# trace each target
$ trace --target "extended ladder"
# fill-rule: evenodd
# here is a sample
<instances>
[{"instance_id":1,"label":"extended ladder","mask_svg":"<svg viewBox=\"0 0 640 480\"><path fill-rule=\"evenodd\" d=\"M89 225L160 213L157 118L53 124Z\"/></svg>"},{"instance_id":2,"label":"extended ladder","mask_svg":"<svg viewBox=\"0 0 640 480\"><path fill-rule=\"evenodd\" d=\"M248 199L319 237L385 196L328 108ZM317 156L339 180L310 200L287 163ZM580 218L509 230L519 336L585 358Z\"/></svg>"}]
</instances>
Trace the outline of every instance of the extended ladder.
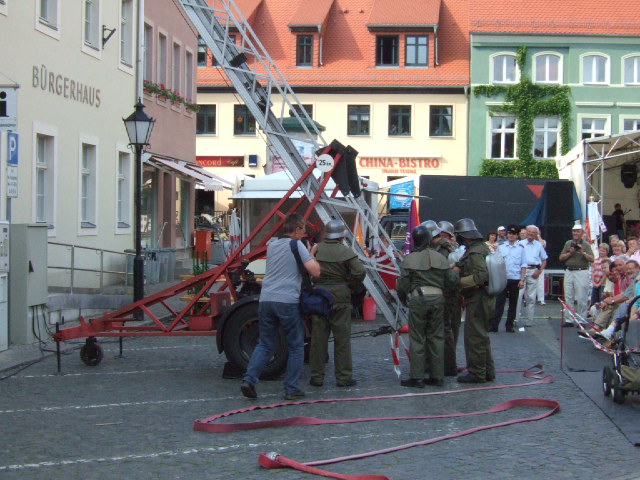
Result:
<instances>
[{"instance_id":1,"label":"extended ladder","mask_svg":"<svg viewBox=\"0 0 640 480\"><path fill-rule=\"evenodd\" d=\"M269 151L284 162L294 180L300 179L309 167L301 155L279 119L287 112L295 118L303 128L307 138L301 141L310 143L313 153L328 147L321 133L306 111L233 0L181 0L182 6L211 52L267 138ZM384 253L379 256L368 256L349 229L347 242L365 264L367 271L365 286L386 320L395 329L407 323L407 309L401 305L395 290L389 291L379 273L398 274L398 265L393 254L393 243L377 220L377 212L372 211L362 195L356 196L349 193L340 198L328 197L324 192L324 185L313 175L308 175L300 184L300 190L309 200L320 197L314 209L321 221L325 224L332 219L343 219L337 207L352 209L355 213L369 241ZM280 117L276 116L273 111L274 101L281 101ZM238 44L230 39L237 34L241 37ZM295 140L301 142L300 136L296 135Z\"/></svg>"}]
</instances>

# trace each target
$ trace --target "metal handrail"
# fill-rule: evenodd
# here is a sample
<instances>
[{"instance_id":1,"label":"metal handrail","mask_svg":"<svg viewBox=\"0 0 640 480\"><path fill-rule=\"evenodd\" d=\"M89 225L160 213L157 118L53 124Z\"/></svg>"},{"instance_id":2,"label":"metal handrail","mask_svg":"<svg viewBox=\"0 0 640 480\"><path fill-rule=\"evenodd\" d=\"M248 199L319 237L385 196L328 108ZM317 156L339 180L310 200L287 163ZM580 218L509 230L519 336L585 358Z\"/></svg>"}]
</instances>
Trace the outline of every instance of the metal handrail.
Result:
<instances>
[{"instance_id":1,"label":"metal handrail","mask_svg":"<svg viewBox=\"0 0 640 480\"><path fill-rule=\"evenodd\" d=\"M105 253L126 256L132 256L135 254L131 253L100 248L83 246L59 242L49 241L48 244L60 246L68 248L71 252L70 257L70 266L48 265L48 269L70 271L70 293L73 293L74 287L75 272L92 272L99 273L100 277L99 284L99 293L104 294L104 274L124 275L124 286L128 287L130 273L128 269L129 262L125 261L125 271L109 270L104 270L104 257ZM93 251L100 256L100 265L99 269L85 268L75 266L76 249Z\"/></svg>"}]
</instances>

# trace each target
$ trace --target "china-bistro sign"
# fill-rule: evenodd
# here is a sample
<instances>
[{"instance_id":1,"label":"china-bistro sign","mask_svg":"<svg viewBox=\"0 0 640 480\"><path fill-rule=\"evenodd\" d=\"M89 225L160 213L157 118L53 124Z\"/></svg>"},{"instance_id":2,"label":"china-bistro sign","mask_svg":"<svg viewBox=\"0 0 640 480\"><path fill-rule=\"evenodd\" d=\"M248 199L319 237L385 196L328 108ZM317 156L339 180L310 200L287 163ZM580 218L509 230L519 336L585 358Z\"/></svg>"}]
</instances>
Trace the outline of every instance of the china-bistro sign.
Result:
<instances>
[{"instance_id":1,"label":"china-bistro sign","mask_svg":"<svg viewBox=\"0 0 640 480\"><path fill-rule=\"evenodd\" d=\"M364 168L373 168L380 169L382 173L390 174L397 173L407 174L408 173L418 173L418 170L431 169L441 169L441 159L432 157L359 157L359 167Z\"/></svg>"}]
</instances>

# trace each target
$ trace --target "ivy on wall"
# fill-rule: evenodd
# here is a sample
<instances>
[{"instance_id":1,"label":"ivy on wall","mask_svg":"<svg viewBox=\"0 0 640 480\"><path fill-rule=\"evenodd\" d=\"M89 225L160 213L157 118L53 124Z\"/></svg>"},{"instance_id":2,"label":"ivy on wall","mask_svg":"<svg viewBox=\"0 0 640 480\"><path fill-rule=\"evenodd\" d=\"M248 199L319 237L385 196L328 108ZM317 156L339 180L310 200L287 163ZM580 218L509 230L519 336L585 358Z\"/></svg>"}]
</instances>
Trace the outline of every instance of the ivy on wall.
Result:
<instances>
[{"instance_id":1,"label":"ivy on wall","mask_svg":"<svg viewBox=\"0 0 640 480\"><path fill-rule=\"evenodd\" d=\"M569 135L571 119L571 104L569 99L570 87L563 85L542 85L536 84L524 73L527 59L527 47L522 46L517 49L516 56L516 61L521 73L520 82L512 85L482 85L474 87L473 92L476 97L482 95L488 97L503 96L504 104L490 107L490 113L508 113L514 115L517 121L517 134L518 142L516 155L520 159L511 161L484 159L480 171L481 176L527 177L558 178L558 174L553 161L535 161L533 154L534 120L537 116L559 116L561 126L560 137L560 154L566 154L569 150Z\"/></svg>"}]
</instances>

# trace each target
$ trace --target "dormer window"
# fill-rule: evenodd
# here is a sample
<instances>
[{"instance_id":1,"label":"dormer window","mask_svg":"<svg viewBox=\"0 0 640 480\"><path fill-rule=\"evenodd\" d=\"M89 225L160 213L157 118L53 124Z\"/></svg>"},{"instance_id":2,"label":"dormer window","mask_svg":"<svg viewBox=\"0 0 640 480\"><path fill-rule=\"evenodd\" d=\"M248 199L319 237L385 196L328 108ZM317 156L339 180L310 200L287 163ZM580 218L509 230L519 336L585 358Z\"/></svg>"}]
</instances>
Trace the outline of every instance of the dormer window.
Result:
<instances>
[{"instance_id":1,"label":"dormer window","mask_svg":"<svg viewBox=\"0 0 640 480\"><path fill-rule=\"evenodd\" d=\"M376 66L399 66L399 35L380 35L376 37Z\"/></svg>"},{"instance_id":2,"label":"dormer window","mask_svg":"<svg viewBox=\"0 0 640 480\"><path fill-rule=\"evenodd\" d=\"M296 66L313 66L313 35L297 35L296 62Z\"/></svg>"}]
</instances>

